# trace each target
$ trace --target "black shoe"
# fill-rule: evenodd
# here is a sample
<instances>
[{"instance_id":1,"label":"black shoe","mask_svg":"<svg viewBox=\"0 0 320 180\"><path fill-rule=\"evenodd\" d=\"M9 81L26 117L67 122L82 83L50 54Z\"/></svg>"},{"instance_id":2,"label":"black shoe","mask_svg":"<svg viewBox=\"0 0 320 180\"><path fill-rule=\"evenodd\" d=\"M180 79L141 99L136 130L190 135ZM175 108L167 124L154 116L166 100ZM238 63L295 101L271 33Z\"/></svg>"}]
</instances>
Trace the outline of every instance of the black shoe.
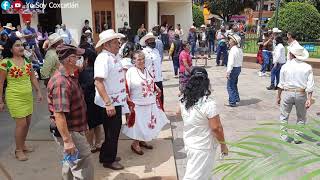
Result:
<instances>
[{"instance_id":1,"label":"black shoe","mask_svg":"<svg viewBox=\"0 0 320 180\"><path fill-rule=\"evenodd\" d=\"M115 161L118 162L122 160L121 157L117 157L116 156ZM100 163L104 163L100 158L99 161Z\"/></svg>"},{"instance_id":2,"label":"black shoe","mask_svg":"<svg viewBox=\"0 0 320 180\"><path fill-rule=\"evenodd\" d=\"M103 163L103 167L105 168L109 168L113 170L123 170L124 168L125 167L118 162L116 161L112 163Z\"/></svg>"},{"instance_id":3,"label":"black shoe","mask_svg":"<svg viewBox=\"0 0 320 180\"><path fill-rule=\"evenodd\" d=\"M232 107L237 107L237 105L235 104L225 104L225 106Z\"/></svg>"},{"instance_id":4,"label":"black shoe","mask_svg":"<svg viewBox=\"0 0 320 180\"><path fill-rule=\"evenodd\" d=\"M297 144L303 144L303 142L298 140L294 140L294 143Z\"/></svg>"},{"instance_id":5,"label":"black shoe","mask_svg":"<svg viewBox=\"0 0 320 180\"><path fill-rule=\"evenodd\" d=\"M269 90L275 90L276 87L274 85L271 85L265 89Z\"/></svg>"}]
</instances>

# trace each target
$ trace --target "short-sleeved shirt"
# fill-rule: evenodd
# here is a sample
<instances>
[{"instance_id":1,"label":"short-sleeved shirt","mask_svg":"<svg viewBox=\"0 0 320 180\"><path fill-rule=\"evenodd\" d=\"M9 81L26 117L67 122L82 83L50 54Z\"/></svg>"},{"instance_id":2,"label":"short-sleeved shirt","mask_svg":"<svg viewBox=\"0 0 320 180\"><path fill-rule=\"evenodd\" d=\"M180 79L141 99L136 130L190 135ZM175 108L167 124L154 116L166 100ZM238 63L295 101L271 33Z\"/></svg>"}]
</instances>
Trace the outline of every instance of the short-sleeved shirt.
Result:
<instances>
[{"instance_id":1,"label":"short-sleeved shirt","mask_svg":"<svg viewBox=\"0 0 320 180\"><path fill-rule=\"evenodd\" d=\"M88 128L86 112L87 110L86 104L84 98L83 92L77 78L73 76L66 75L65 70L61 65L60 67L51 78L48 84L48 103L49 111L53 114L54 112L59 113L64 113L66 118L68 129L70 131L81 132L87 130Z\"/></svg>"},{"instance_id":2,"label":"short-sleeved shirt","mask_svg":"<svg viewBox=\"0 0 320 180\"><path fill-rule=\"evenodd\" d=\"M183 72L181 73L185 72L185 67L183 61L185 59L187 60L187 64L188 64L190 68L192 65L192 59L190 55L187 51L184 50L180 53L179 58L179 64L180 64L179 68L179 72Z\"/></svg>"},{"instance_id":3,"label":"short-sleeved shirt","mask_svg":"<svg viewBox=\"0 0 320 180\"><path fill-rule=\"evenodd\" d=\"M114 106L124 106L126 103L127 96L125 86L125 77L119 56L116 56L110 52L103 50L97 57L95 61L94 68L94 78L103 78L104 80L103 82L106 89L105 89L111 101ZM106 103L100 95L96 88L95 100L95 104L99 106L104 108Z\"/></svg>"},{"instance_id":4,"label":"short-sleeved shirt","mask_svg":"<svg viewBox=\"0 0 320 180\"><path fill-rule=\"evenodd\" d=\"M216 140L209 125L208 119L212 118L218 115L217 108L215 101L212 97L203 97L192 107L187 110L185 107L185 103L180 103L182 119L184 123L183 134L184 143L187 147L195 149L210 149L214 148L217 144Z\"/></svg>"},{"instance_id":5,"label":"short-sleeved shirt","mask_svg":"<svg viewBox=\"0 0 320 180\"><path fill-rule=\"evenodd\" d=\"M36 34L36 30L34 28L30 27L29 28L25 28L23 31L24 36L25 35L29 35ZM30 45L35 45L36 43L36 42L35 38L30 38L26 39L26 42Z\"/></svg>"}]
</instances>

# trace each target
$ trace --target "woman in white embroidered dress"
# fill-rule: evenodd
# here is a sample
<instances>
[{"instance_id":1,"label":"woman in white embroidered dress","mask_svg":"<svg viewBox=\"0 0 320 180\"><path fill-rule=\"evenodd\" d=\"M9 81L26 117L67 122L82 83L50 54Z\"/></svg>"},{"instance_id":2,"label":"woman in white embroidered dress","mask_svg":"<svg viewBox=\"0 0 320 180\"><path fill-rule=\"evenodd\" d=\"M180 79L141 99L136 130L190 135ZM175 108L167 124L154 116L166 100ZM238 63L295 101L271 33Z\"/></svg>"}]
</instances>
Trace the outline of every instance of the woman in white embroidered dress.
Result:
<instances>
[{"instance_id":1,"label":"woman in white embroidered dress","mask_svg":"<svg viewBox=\"0 0 320 180\"><path fill-rule=\"evenodd\" d=\"M134 139L134 140L131 146L132 151L139 155L143 155L144 153L141 148L142 147L149 149L153 149L153 146L146 143L157 137L164 125L165 125L169 122L165 114L159 107L156 102L157 95L161 94L160 89L155 85L154 80L150 73L145 66L145 57L143 51L136 51L133 56L133 60L136 67L132 67L127 71L126 76L128 96L128 100L129 108L133 117L134 122L127 122L127 125L123 129L123 133L130 138Z\"/></svg>"},{"instance_id":2,"label":"woman in white embroidered dress","mask_svg":"<svg viewBox=\"0 0 320 180\"><path fill-rule=\"evenodd\" d=\"M219 141L221 146L221 151L224 155L228 155L228 149L225 143L223 129L218 112L217 112L215 100L210 95L210 82L206 69L199 67L194 67L191 73L191 77L183 91L181 102L181 113L184 123L184 127L183 138L187 155L187 163L186 172L183 180L205 180L212 179L212 172L214 164L214 160L218 143Z\"/></svg>"}]
</instances>

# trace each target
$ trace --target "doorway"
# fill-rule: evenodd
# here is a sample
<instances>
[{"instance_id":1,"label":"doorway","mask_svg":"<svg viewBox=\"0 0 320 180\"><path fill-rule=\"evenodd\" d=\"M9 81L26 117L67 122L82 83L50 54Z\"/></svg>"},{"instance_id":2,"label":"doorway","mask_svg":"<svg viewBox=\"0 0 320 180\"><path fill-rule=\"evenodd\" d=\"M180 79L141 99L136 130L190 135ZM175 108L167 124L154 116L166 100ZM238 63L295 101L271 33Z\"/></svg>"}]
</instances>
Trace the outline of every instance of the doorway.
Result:
<instances>
[{"instance_id":1,"label":"doorway","mask_svg":"<svg viewBox=\"0 0 320 180\"><path fill-rule=\"evenodd\" d=\"M141 24L144 24L146 29L148 27L148 23L147 25L148 19L147 12L148 6L147 2L143 2L129 1L129 20L131 28L135 36L137 34L137 30L140 28ZM137 18L138 17L140 18Z\"/></svg>"},{"instance_id":2,"label":"doorway","mask_svg":"<svg viewBox=\"0 0 320 180\"><path fill-rule=\"evenodd\" d=\"M38 14L38 22L43 28L44 32L52 33L55 32L55 28L57 24L61 25L62 23L61 9L59 8L46 8L44 13L42 14ZM60 0L51 0L51 2L58 3L60 3Z\"/></svg>"},{"instance_id":3,"label":"doorway","mask_svg":"<svg viewBox=\"0 0 320 180\"><path fill-rule=\"evenodd\" d=\"M176 27L175 26L175 16L173 15L162 15L161 18L161 25L168 24L170 28L170 26Z\"/></svg>"},{"instance_id":4,"label":"doorway","mask_svg":"<svg viewBox=\"0 0 320 180\"><path fill-rule=\"evenodd\" d=\"M8 23L13 23L11 24L15 27L18 25L20 25L20 19L19 14L5 14L1 9L0 11L0 20L1 26L5 26Z\"/></svg>"}]
</instances>

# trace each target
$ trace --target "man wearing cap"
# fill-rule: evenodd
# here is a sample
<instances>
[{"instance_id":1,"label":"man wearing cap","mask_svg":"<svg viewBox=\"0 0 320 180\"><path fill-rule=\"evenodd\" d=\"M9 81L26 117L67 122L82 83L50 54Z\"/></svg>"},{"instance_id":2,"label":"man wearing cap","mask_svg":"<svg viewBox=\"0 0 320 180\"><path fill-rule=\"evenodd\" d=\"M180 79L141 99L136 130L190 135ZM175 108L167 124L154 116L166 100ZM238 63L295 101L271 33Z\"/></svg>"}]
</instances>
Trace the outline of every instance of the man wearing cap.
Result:
<instances>
[{"instance_id":1,"label":"man wearing cap","mask_svg":"<svg viewBox=\"0 0 320 180\"><path fill-rule=\"evenodd\" d=\"M228 58L227 71L227 80L228 78L227 84L227 88L229 96L229 102L228 106L232 107L236 107L236 103L240 102L240 99L237 85L238 83L238 78L240 74L243 60L243 53L241 47L240 49L241 37L236 34L231 34L227 36L231 39L229 40L229 44L231 48L229 54Z\"/></svg>"},{"instance_id":2,"label":"man wearing cap","mask_svg":"<svg viewBox=\"0 0 320 180\"><path fill-rule=\"evenodd\" d=\"M78 69L81 65L81 61L80 59L84 52L84 49L80 49L70 45L61 45L57 47L58 57L61 65L48 82L48 107L52 117L52 121L56 126L59 133L53 133L54 138L61 148L64 158L62 168L62 179L67 180L79 179L80 180L94 179L94 170L90 155L91 154L89 145L86 140L85 133L88 129L86 114L86 104L84 100L84 96L80 86L78 80L74 75L74 71Z\"/></svg>"},{"instance_id":3,"label":"man wearing cap","mask_svg":"<svg viewBox=\"0 0 320 180\"><path fill-rule=\"evenodd\" d=\"M160 98L161 100L162 105L164 101L163 87L162 80L163 82L161 57L159 53L159 52L156 48L156 44L155 39L158 38L152 34L154 33L150 32L141 38L140 42L141 46L146 46L142 51L144 52L145 56L145 66L147 69L151 74L154 77L155 83L160 89L161 91L161 96Z\"/></svg>"},{"instance_id":4,"label":"man wearing cap","mask_svg":"<svg viewBox=\"0 0 320 180\"><path fill-rule=\"evenodd\" d=\"M286 64L283 65L280 74L280 80L278 86L278 93L277 102L280 106L280 122L284 124L288 124L288 119L293 106L294 104L296 108L297 118L297 125L304 125L306 122L306 116L307 110L311 105L312 94L314 86L314 80L312 68L308 63L302 62L309 57L309 53L306 49L299 45L294 45L296 46L288 47L289 55L289 59ZM290 142L294 140L283 133L282 132L281 137L284 141ZM280 127L282 131L287 132L287 128L281 125ZM293 141L298 144L302 142L298 140ZM296 132L298 136L303 134Z\"/></svg>"},{"instance_id":5,"label":"man wearing cap","mask_svg":"<svg viewBox=\"0 0 320 180\"><path fill-rule=\"evenodd\" d=\"M100 163L103 163L104 168L109 168L115 170L120 170L125 168L118 162L122 159L117 157L118 147L118 140L122 123L122 109L126 104L126 99L125 78L120 61L120 57L117 55L119 51L119 38L123 38L125 36L119 33L115 33L113 29L109 29L99 34L99 40L95 48L102 46L102 51L96 58L94 66L94 74L96 90L95 101L96 105L100 106L99 115L102 120L105 134L105 140L101 148L99 159Z\"/></svg>"},{"instance_id":6,"label":"man wearing cap","mask_svg":"<svg viewBox=\"0 0 320 180\"><path fill-rule=\"evenodd\" d=\"M49 45L48 43L48 48L45 56L45 60L43 66L40 70L41 76L43 80L44 78L44 83L47 87L48 80L49 82L50 77L52 77L55 71L59 68L60 64L58 56L56 52L56 48L63 43L63 41L59 34L55 33L53 33L48 37Z\"/></svg>"}]
</instances>

